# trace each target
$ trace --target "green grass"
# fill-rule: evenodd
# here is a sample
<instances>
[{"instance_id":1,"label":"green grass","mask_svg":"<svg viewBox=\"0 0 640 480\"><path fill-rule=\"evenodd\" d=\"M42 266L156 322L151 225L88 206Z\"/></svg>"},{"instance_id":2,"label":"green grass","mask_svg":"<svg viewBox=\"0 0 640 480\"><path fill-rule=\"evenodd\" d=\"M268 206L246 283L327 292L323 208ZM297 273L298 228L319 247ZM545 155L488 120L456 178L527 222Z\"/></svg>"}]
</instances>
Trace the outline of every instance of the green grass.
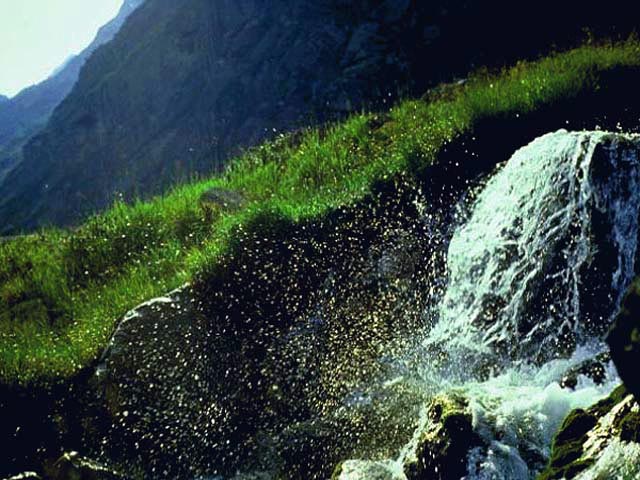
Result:
<instances>
[{"instance_id":1,"label":"green grass","mask_svg":"<svg viewBox=\"0 0 640 480\"><path fill-rule=\"evenodd\" d=\"M131 205L117 204L107 212L89 219L82 227L72 231L49 230L0 244L0 381L9 384L45 383L68 377L94 360L105 346L119 318L134 305L190 281L204 281L216 272L231 244L231 240L262 218L279 218L292 222L318 217L363 198L377 181L410 174L438 160L438 154L448 142L469 131L480 119L523 114L597 88L600 74L618 66L640 67L640 43L633 39L622 43L585 46L533 62L523 62L497 73L476 73L463 85L445 85L424 99L401 102L386 115L362 113L338 124L281 138L251 150L231 163L224 175L176 188L164 197ZM247 198L244 207L237 211L217 213L199 202L200 194L212 187L237 190Z\"/></svg>"}]
</instances>

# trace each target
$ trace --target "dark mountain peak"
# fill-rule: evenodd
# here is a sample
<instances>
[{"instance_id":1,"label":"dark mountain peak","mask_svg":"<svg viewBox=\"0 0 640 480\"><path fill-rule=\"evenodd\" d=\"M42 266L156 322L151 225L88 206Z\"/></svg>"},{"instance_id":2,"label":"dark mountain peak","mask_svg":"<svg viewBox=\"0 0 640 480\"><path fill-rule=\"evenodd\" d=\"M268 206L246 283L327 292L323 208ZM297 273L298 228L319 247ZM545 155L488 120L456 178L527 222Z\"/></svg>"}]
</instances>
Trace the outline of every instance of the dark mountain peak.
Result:
<instances>
[{"instance_id":1,"label":"dark mountain peak","mask_svg":"<svg viewBox=\"0 0 640 480\"><path fill-rule=\"evenodd\" d=\"M212 0L148 0L124 25L112 42L96 50L86 63L71 94L56 109L47 127L24 148L25 161L0 188L0 229L32 229L44 224L68 225L111 204L116 196L128 199L155 194L182 180L219 171L238 150L259 143L274 133L330 121L360 110L385 108L400 95L419 95L435 84L462 75L479 65L501 66L521 58L535 58L549 49L573 46L584 37L583 27L597 17L603 25L617 25L595 29L592 34L620 34L635 27L623 10L559 7L549 0L526 8L479 1L422 2L411 0L290 0L281 2ZM125 14L139 5L140 0L128 0L121 9ZM528 18L529 22L505 22L503 12L514 18ZM550 19L547 12L552 5L555 13ZM107 26L97 36L109 34Z\"/></svg>"},{"instance_id":2,"label":"dark mountain peak","mask_svg":"<svg viewBox=\"0 0 640 480\"><path fill-rule=\"evenodd\" d=\"M26 88L10 99L0 99L0 186L7 172L15 167L22 159L22 148L30 138L45 126L53 111L69 93L77 81L80 72L86 61L95 51L99 47L112 40L127 18L145 0L126 0L119 12L112 20L100 28L96 36L89 46L78 55L72 55L55 70L47 79L40 83Z\"/></svg>"}]
</instances>

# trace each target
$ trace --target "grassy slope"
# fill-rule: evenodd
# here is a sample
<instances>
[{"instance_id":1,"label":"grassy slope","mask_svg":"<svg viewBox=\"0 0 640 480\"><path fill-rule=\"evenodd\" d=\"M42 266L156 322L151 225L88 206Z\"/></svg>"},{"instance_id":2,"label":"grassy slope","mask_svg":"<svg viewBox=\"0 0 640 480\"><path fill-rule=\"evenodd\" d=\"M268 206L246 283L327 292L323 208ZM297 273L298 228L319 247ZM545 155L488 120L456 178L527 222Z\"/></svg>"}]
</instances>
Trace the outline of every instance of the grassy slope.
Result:
<instances>
[{"instance_id":1,"label":"grassy slope","mask_svg":"<svg viewBox=\"0 0 640 480\"><path fill-rule=\"evenodd\" d=\"M410 175L413 170L435 161L441 148L457 136L471 130L476 121L489 117L516 115L598 88L599 74L619 66L640 67L640 43L632 40L620 44L590 45L532 62L519 64L496 74L478 73L463 85L443 86L428 99L402 102L385 116L361 114L323 130L310 130L296 136L284 137L250 151L235 161L223 176L179 187L167 196L129 206L117 204L109 211L93 218L74 232L47 230L35 235L0 244L0 381L10 384L40 383L67 377L95 359L106 343L119 317L135 305L190 280L204 281L214 273L234 237L256 224L255 219L278 217L293 221L316 217L362 198L376 181L397 175ZM215 214L199 202L200 194L213 186L242 192L248 201L239 211Z\"/></svg>"}]
</instances>

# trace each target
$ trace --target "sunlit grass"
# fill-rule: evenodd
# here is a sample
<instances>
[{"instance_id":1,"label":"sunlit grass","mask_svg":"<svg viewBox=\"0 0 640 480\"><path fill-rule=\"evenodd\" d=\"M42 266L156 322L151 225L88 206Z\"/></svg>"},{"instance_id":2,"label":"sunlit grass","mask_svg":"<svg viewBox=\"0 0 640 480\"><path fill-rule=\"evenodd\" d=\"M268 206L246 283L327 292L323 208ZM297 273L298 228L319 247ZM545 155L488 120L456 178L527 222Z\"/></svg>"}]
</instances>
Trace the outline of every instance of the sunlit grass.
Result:
<instances>
[{"instance_id":1,"label":"sunlit grass","mask_svg":"<svg viewBox=\"0 0 640 480\"><path fill-rule=\"evenodd\" d=\"M443 86L423 100L403 101L385 115L366 113L355 115L342 123L281 138L251 150L233 162L223 176L178 187L166 196L132 205L117 204L109 211L91 219L74 231L49 230L0 244L0 380L7 383L45 382L70 376L95 359L104 348L118 319L131 307L189 281L204 281L215 272L233 239L265 218L294 222L317 217L363 198L376 181L409 174L435 161L444 145L469 130L481 119L526 113L599 87L600 74L619 66L640 67L640 45L635 39L623 43L587 46L532 62L523 62L496 74L476 73L466 83ZM216 214L199 200L203 192L213 187L238 191L247 199L242 209Z\"/></svg>"}]
</instances>

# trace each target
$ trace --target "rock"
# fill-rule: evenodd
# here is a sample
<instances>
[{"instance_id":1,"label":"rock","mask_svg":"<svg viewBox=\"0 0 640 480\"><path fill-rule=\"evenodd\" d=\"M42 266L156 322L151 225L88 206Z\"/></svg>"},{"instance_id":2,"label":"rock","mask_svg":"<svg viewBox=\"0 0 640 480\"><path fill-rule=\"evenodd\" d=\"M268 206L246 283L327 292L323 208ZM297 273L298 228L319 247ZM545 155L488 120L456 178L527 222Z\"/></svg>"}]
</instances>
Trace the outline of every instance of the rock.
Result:
<instances>
[{"instance_id":1,"label":"rock","mask_svg":"<svg viewBox=\"0 0 640 480\"><path fill-rule=\"evenodd\" d=\"M428 403L421 416L420 423L411 440L404 448L396 460L376 461L354 460L344 461L337 466L332 478L338 480L378 479L383 480L444 480L462 478L468 473L468 458L472 450L484 446L480 437L474 430L472 413L468 401L461 395L454 393L438 395Z\"/></svg>"},{"instance_id":2,"label":"rock","mask_svg":"<svg viewBox=\"0 0 640 480\"><path fill-rule=\"evenodd\" d=\"M211 188L203 193L200 197L200 202L204 204L213 204L226 209L236 209L240 207L244 204L244 197L238 192L221 188Z\"/></svg>"},{"instance_id":3,"label":"rock","mask_svg":"<svg viewBox=\"0 0 640 480\"><path fill-rule=\"evenodd\" d=\"M53 466L48 476L52 480L125 480L125 477L92 460L82 457L76 452L70 452L64 454Z\"/></svg>"},{"instance_id":4,"label":"rock","mask_svg":"<svg viewBox=\"0 0 640 480\"><path fill-rule=\"evenodd\" d=\"M423 430L418 430L414 442L415 447L404 460L404 470L407 477L411 480L429 480L461 478L467 474L467 459L472 449L482 446L482 441L474 430L472 414L467 400L462 396L454 394L436 396L427 407Z\"/></svg>"},{"instance_id":5,"label":"rock","mask_svg":"<svg viewBox=\"0 0 640 480\"><path fill-rule=\"evenodd\" d=\"M388 461L371 461L350 460L340 463L336 468L331 480L406 480L407 478L402 469L402 465L396 462Z\"/></svg>"},{"instance_id":6,"label":"rock","mask_svg":"<svg viewBox=\"0 0 640 480\"><path fill-rule=\"evenodd\" d=\"M19 474L5 479L6 480L41 480L42 476L41 478L37 473L33 472L24 472Z\"/></svg>"},{"instance_id":7,"label":"rock","mask_svg":"<svg viewBox=\"0 0 640 480\"><path fill-rule=\"evenodd\" d=\"M211 188L203 193L200 197L200 203L205 210L212 213L216 211L233 211L239 209L244 205L245 201L244 197L239 193L235 191L219 188Z\"/></svg>"},{"instance_id":8,"label":"rock","mask_svg":"<svg viewBox=\"0 0 640 480\"><path fill-rule=\"evenodd\" d=\"M640 401L640 377L637 370L640 360L640 282L637 278L627 292L620 311L606 339L610 347L612 359L622 380L628 389L636 398Z\"/></svg>"},{"instance_id":9,"label":"rock","mask_svg":"<svg viewBox=\"0 0 640 480\"><path fill-rule=\"evenodd\" d=\"M210 451L215 443L213 436L219 430L225 413L209 395L210 369L216 364L207 348L208 332L206 321L200 313L190 286L186 285L162 297L146 302L128 313L118 326L91 380L92 388L102 409L95 414L97 437L93 439L94 444L109 453L110 457L125 463L137 464L151 470L160 466L167 471L189 469L191 463L198 466L207 465L209 455L215 461ZM189 452L189 460L174 452Z\"/></svg>"},{"instance_id":10,"label":"rock","mask_svg":"<svg viewBox=\"0 0 640 480\"><path fill-rule=\"evenodd\" d=\"M586 360L565 373L560 381L560 386L566 388L575 389L578 381L578 377L582 375L592 380L599 385L606 379L607 367L611 360L610 352L604 352L591 359Z\"/></svg>"},{"instance_id":11,"label":"rock","mask_svg":"<svg viewBox=\"0 0 640 480\"><path fill-rule=\"evenodd\" d=\"M553 441L551 455L547 468L538 476L539 480L549 480L567 478L572 478L593 468L601 472L611 468L600 459L614 457L630 445L634 452L640 447L640 407L624 386L619 386L609 396L586 410L578 409L570 413L564 421ZM624 462L614 466L614 468L627 468ZM613 478L606 476L589 476L586 478ZM623 478L638 478L635 476L626 476ZM640 473L636 470L635 475Z\"/></svg>"}]
</instances>

